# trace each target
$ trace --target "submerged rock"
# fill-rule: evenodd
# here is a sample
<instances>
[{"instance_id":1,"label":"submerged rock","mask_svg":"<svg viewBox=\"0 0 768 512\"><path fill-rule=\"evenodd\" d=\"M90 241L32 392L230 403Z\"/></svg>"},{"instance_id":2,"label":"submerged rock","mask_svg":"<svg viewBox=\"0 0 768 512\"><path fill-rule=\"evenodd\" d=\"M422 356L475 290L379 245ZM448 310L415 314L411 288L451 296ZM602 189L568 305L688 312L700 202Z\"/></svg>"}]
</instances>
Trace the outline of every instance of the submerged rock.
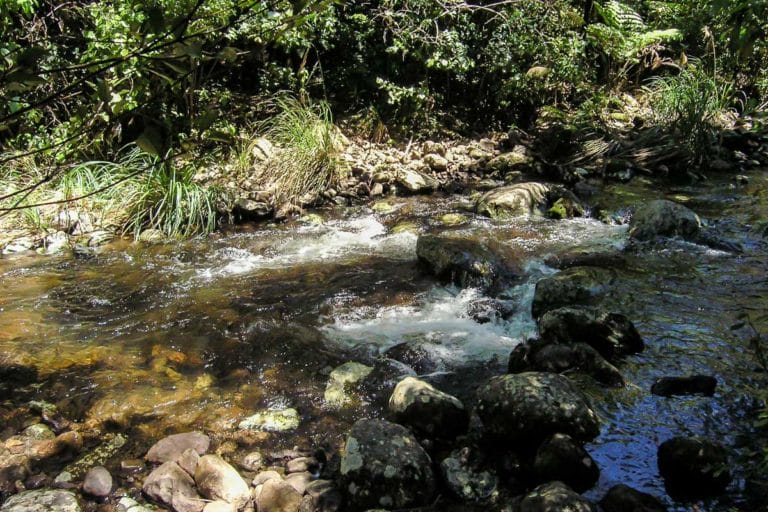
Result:
<instances>
[{"instance_id":1,"label":"submerged rock","mask_svg":"<svg viewBox=\"0 0 768 512\"><path fill-rule=\"evenodd\" d=\"M168 436L155 443L149 450L145 456L145 459L151 462L163 463L176 460L188 449L193 449L200 455L205 454L210 446L210 438L206 435L200 432L187 432Z\"/></svg>"},{"instance_id":2,"label":"submerged rock","mask_svg":"<svg viewBox=\"0 0 768 512\"><path fill-rule=\"evenodd\" d=\"M458 238L445 235L422 235L418 238L416 250L419 261L434 275L443 282L449 282L461 287L479 287L493 291L497 291L509 284L515 277L517 273L513 268L512 262L505 261L498 252L493 252L483 241L467 238Z\"/></svg>"},{"instance_id":3,"label":"submerged rock","mask_svg":"<svg viewBox=\"0 0 768 512\"><path fill-rule=\"evenodd\" d=\"M0 512L80 512L81 509L74 494L70 491L54 489L42 489L38 490L25 491L10 497L0 508Z\"/></svg>"},{"instance_id":4,"label":"submerged rock","mask_svg":"<svg viewBox=\"0 0 768 512\"><path fill-rule=\"evenodd\" d=\"M542 279L537 282L532 306L532 313L534 318L538 318L548 311L566 306L579 305L579 306L592 304L604 296L614 279L614 273L608 270L592 267L571 267L556 274Z\"/></svg>"},{"instance_id":5,"label":"submerged rock","mask_svg":"<svg viewBox=\"0 0 768 512\"><path fill-rule=\"evenodd\" d=\"M599 503L602 508L603 512L667 512L667 507L655 496L638 491L624 484L618 484L609 489L606 494Z\"/></svg>"},{"instance_id":6,"label":"submerged rock","mask_svg":"<svg viewBox=\"0 0 768 512\"><path fill-rule=\"evenodd\" d=\"M643 241L652 239L658 236L678 236L688 239L692 239L699 233L701 226L701 220L692 210L680 204L667 200L655 200L643 204L635 212L630 222L630 238Z\"/></svg>"},{"instance_id":7,"label":"submerged rock","mask_svg":"<svg viewBox=\"0 0 768 512\"><path fill-rule=\"evenodd\" d=\"M299 508L299 512L336 512L341 509L342 501L342 495L332 482L327 480L315 480L307 486L302 502Z\"/></svg>"},{"instance_id":8,"label":"submerged rock","mask_svg":"<svg viewBox=\"0 0 768 512\"><path fill-rule=\"evenodd\" d=\"M561 481L578 492L583 492L593 487L599 479L600 471L592 457L578 444L565 434L555 434L543 443L536 452L533 468L538 480L542 482Z\"/></svg>"},{"instance_id":9,"label":"submerged rock","mask_svg":"<svg viewBox=\"0 0 768 512\"><path fill-rule=\"evenodd\" d=\"M286 408L284 409L268 409L257 413L244 419L239 423L238 427L243 430L257 430L271 432L281 432L295 430L300 425L300 417L298 411L293 408Z\"/></svg>"},{"instance_id":10,"label":"submerged rock","mask_svg":"<svg viewBox=\"0 0 768 512\"><path fill-rule=\"evenodd\" d=\"M354 400L352 393L355 388L372 372L373 368L363 364L352 361L343 364L335 368L331 371L324 395L324 399L329 406L336 407L341 407L352 403Z\"/></svg>"},{"instance_id":11,"label":"submerged rock","mask_svg":"<svg viewBox=\"0 0 768 512\"><path fill-rule=\"evenodd\" d=\"M538 487L526 495L511 508L514 512L596 512L596 506L572 490L566 485L561 482L551 482Z\"/></svg>"},{"instance_id":12,"label":"submerged rock","mask_svg":"<svg viewBox=\"0 0 768 512\"><path fill-rule=\"evenodd\" d=\"M560 433L568 434L575 440L586 443L599 435L599 420L586 398L567 378L557 374L532 372L494 377L478 391L477 412L483 424L484 432L488 437L508 445L515 444L531 448L553 434Z\"/></svg>"},{"instance_id":13,"label":"submerged rock","mask_svg":"<svg viewBox=\"0 0 768 512\"><path fill-rule=\"evenodd\" d=\"M555 340L561 343L575 343L582 342L591 346L607 359L612 361L623 356L640 352L644 349L644 343L633 323L623 314L609 312L599 308L585 307L564 307L549 311L542 316L538 322L541 337Z\"/></svg>"},{"instance_id":14,"label":"submerged rock","mask_svg":"<svg viewBox=\"0 0 768 512\"><path fill-rule=\"evenodd\" d=\"M398 383L390 398L388 407L396 422L410 427L417 434L429 439L452 440L466 432L469 425L469 415L463 404L456 398L438 390L428 383L412 377L407 377Z\"/></svg>"},{"instance_id":15,"label":"submerged rock","mask_svg":"<svg viewBox=\"0 0 768 512\"><path fill-rule=\"evenodd\" d=\"M340 472L349 504L356 510L375 507L404 508L426 504L434 492L435 482L430 458L410 432L403 427L383 420L362 419L356 422L348 434L342 455Z\"/></svg>"},{"instance_id":16,"label":"submerged rock","mask_svg":"<svg viewBox=\"0 0 768 512\"><path fill-rule=\"evenodd\" d=\"M695 376L677 377L663 377L656 380L650 389L653 394L667 397L677 395L701 394L707 396L713 396L717 385L717 380L715 377L703 375L693 375Z\"/></svg>"},{"instance_id":17,"label":"submerged rock","mask_svg":"<svg viewBox=\"0 0 768 512\"><path fill-rule=\"evenodd\" d=\"M658 449L658 466L661 475L664 479L669 494L674 497L694 499L715 496L724 492L731 480L731 475L729 469L728 453L722 445L716 442L698 437L676 437L663 442Z\"/></svg>"},{"instance_id":18,"label":"submerged rock","mask_svg":"<svg viewBox=\"0 0 768 512\"><path fill-rule=\"evenodd\" d=\"M385 355L390 358L405 364L412 368L418 374L424 374L434 372L437 368L437 364L432 360L428 351L421 346L412 341L397 344L386 350Z\"/></svg>"}]
</instances>

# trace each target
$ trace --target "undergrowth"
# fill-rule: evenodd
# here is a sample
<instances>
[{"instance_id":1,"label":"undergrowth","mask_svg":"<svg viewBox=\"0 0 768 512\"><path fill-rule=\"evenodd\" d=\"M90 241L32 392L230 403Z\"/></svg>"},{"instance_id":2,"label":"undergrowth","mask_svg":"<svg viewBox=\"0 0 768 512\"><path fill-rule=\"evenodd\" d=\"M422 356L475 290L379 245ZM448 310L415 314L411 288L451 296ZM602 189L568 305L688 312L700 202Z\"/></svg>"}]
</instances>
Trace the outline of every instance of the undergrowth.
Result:
<instances>
[{"instance_id":1,"label":"undergrowth","mask_svg":"<svg viewBox=\"0 0 768 512\"><path fill-rule=\"evenodd\" d=\"M272 191L275 204L280 205L286 203L297 204L310 203L322 192L339 180L342 174L337 158L341 148L341 136L333 123L329 105L323 102L312 105L308 105L292 98L284 97L275 100L276 114L255 127L258 132L276 144L277 148L265 164L252 166L252 178L262 189Z\"/></svg>"}]
</instances>

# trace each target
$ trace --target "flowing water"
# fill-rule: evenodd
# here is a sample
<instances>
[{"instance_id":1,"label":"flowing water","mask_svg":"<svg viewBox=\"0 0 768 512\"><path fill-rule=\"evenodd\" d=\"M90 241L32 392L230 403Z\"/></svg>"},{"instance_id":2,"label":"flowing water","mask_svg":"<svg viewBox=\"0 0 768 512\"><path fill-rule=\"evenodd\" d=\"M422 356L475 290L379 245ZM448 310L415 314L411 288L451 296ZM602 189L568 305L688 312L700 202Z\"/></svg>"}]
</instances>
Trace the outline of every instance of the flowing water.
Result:
<instances>
[{"instance_id":1,"label":"flowing water","mask_svg":"<svg viewBox=\"0 0 768 512\"><path fill-rule=\"evenodd\" d=\"M685 202L713 225L721 235L744 246L744 254L732 254L673 239L655 246L627 247L627 227L586 219L495 222L465 213L465 197L391 199L388 213L376 213L365 207L331 210L283 225L246 227L183 243L149 246L117 242L90 259L15 256L0 258L0 364L34 367L40 372L34 382L0 398L1 414L35 399L55 403L63 415L83 424L129 433L136 450L165 433L195 428L211 432L220 440L232 437L239 421L257 411L293 407L300 413L300 427L287 433L266 433L254 441L263 447L337 446L350 424L360 417L381 414L378 404L357 403L339 410L328 406L323 398L330 369L348 360L370 363L388 348L407 340L421 345L435 365L427 377L471 403L475 388L490 376L503 372L511 348L537 333L529 309L537 279L557 271L546 264L550 256L574 252L624 251L606 306L630 316L645 339L648 349L620 365L628 384L622 389L605 388L576 375L603 419L602 435L588 447L603 472L592 498L619 482L665 497L656 466L657 444L674 435L693 434L719 439L734 450L735 481L724 498L698 505L700 510L756 509L746 504L744 463L756 443L752 426L758 405L752 390L766 385L749 342L753 332L739 320L746 313L759 331L768 331L768 256L758 223L768 215L768 188L765 177L755 174L747 188L735 189L724 180L684 189L664 190L643 181L607 187L589 200L620 217L627 207L651 198L666 197ZM475 311L484 299L479 290L438 285L417 264L415 250L418 233L454 230L475 238L496 240L523 269L522 278L503 294L505 307L515 312L506 320L493 315L479 322ZM655 377L698 373L715 375L720 383L715 397L661 398L648 392ZM442 223L447 213L460 213L464 221L450 228Z\"/></svg>"}]
</instances>

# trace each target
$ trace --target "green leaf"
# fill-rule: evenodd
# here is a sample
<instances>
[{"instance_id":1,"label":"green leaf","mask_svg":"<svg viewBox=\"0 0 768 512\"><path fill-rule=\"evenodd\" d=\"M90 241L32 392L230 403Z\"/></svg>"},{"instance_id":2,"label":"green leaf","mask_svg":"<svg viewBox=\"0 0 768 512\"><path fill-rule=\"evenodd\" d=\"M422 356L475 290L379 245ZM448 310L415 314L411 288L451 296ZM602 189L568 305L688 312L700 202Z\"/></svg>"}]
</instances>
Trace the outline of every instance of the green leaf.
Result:
<instances>
[{"instance_id":1,"label":"green leaf","mask_svg":"<svg viewBox=\"0 0 768 512\"><path fill-rule=\"evenodd\" d=\"M147 127L141 135L135 141L138 147L145 152L152 155L160 156L162 149L162 138L159 132L152 127Z\"/></svg>"}]
</instances>

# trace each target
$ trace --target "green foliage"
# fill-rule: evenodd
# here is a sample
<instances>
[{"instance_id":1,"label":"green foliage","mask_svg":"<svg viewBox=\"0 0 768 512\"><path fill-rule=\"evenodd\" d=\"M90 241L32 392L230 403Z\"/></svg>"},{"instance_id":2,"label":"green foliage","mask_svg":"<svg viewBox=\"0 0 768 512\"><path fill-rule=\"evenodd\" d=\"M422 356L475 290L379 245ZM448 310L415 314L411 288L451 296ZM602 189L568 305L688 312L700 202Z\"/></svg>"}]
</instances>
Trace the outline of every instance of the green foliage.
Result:
<instances>
[{"instance_id":1,"label":"green foliage","mask_svg":"<svg viewBox=\"0 0 768 512\"><path fill-rule=\"evenodd\" d=\"M629 67L639 63L646 52L654 52L651 66L658 67L660 60L658 56L664 45L682 40L683 36L680 30L672 28L662 29L652 29L648 27L640 14L629 5L613 0L608 0L602 5L597 2L593 4L601 22L590 24L587 28L588 41L603 52L625 73Z\"/></svg>"},{"instance_id":2,"label":"green foliage","mask_svg":"<svg viewBox=\"0 0 768 512\"><path fill-rule=\"evenodd\" d=\"M656 122L661 126L688 150L689 154L695 157L700 162L705 161L710 154L716 137L718 120L730 109L734 94L732 84L722 81L712 73L707 73L697 61L677 75L652 79L647 90Z\"/></svg>"},{"instance_id":3,"label":"green foliage","mask_svg":"<svg viewBox=\"0 0 768 512\"><path fill-rule=\"evenodd\" d=\"M341 143L340 134L333 124L329 106L325 103L306 105L295 99L285 96L274 101L278 113L261 124L260 128L264 135L279 146L275 153L265 165L255 167L253 177L266 190L273 190L275 201L278 206L286 203L299 204L314 201L317 196L340 178L341 173L337 158Z\"/></svg>"}]
</instances>

